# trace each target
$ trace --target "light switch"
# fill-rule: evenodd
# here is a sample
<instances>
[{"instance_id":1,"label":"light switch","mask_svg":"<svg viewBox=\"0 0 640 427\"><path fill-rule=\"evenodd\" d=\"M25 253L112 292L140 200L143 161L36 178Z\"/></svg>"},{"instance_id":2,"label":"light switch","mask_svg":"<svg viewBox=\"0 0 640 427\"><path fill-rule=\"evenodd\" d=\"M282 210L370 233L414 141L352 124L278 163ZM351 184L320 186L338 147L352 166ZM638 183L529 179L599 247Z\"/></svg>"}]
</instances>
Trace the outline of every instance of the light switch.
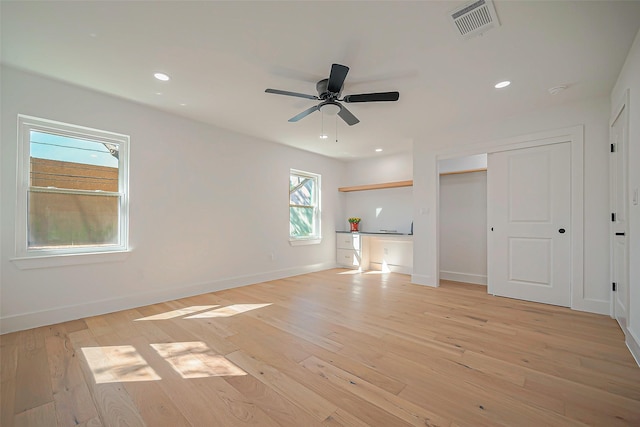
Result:
<instances>
[{"instance_id":1,"label":"light switch","mask_svg":"<svg viewBox=\"0 0 640 427\"><path fill-rule=\"evenodd\" d=\"M632 201L633 205L638 205L639 201L639 189L637 188L635 188L633 194L633 196Z\"/></svg>"}]
</instances>

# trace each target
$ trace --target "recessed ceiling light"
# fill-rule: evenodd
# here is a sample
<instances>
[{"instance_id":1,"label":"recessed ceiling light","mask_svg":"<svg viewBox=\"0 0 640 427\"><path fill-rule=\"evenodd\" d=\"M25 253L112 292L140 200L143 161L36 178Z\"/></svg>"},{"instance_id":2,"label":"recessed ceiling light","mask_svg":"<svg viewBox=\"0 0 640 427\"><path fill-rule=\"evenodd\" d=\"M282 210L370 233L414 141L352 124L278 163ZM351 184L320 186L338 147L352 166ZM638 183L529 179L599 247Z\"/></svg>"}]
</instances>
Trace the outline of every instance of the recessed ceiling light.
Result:
<instances>
[{"instance_id":1,"label":"recessed ceiling light","mask_svg":"<svg viewBox=\"0 0 640 427\"><path fill-rule=\"evenodd\" d=\"M323 134L319 136L321 140L322 139L327 139L328 137L327 135Z\"/></svg>"},{"instance_id":2,"label":"recessed ceiling light","mask_svg":"<svg viewBox=\"0 0 640 427\"><path fill-rule=\"evenodd\" d=\"M382 148L378 148L374 150L377 152L381 152L384 150Z\"/></svg>"},{"instance_id":3,"label":"recessed ceiling light","mask_svg":"<svg viewBox=\"0 0 640 427\"><path fill-rule=\"evenodd\" d=\"M497 89L499 89L504 88L510 85L512 83L509 81L503 81L498 83L493 86Z\"/></svg>"},{"instance_id":4,"label":"recessed ceiling light","mask_svg":"<svg viewBox=\"0 0 640 427\"><path fill-rule=\"evenodd\" d=\"M187 105L186 103L180 103L179 105L183 107Z\"/></svg>"},{"instance_id":5,"label":"recessed ceiling light","mask_svg":"<svg viewBox=\"0 0 640 427\"><path fill-rule=\"evenodd\" d=\"M170 78L167 74L158 72L156 73L154 73L154 77L159 80L162 81L166 81L170 80Z\"/></svg>"},{"instance_id":6,"label":"recessed ceiling light","mask_svg":"<svg viewBox=\"0 0 640 427\"><path fill-rule=\"evenodd\" d=\"M155 94L159 96L162 95L162 92L156 92Z\"/></svg>"}]
</instances>

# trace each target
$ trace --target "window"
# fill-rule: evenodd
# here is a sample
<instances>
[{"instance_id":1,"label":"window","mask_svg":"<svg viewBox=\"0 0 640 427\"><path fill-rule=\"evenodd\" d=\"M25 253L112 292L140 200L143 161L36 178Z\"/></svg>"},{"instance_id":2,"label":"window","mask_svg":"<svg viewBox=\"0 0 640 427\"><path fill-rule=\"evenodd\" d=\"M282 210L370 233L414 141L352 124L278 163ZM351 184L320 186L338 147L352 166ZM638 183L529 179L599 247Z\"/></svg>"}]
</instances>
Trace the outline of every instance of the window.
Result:
<instances>
[{"instance_id":1,"label":"window","mask_svg":"<svg viewBox=\"0 0 640 427\"><path fill-rule=\"evenodd\" d=\"M128 136L20 115L18 119L19 136L18 195L16 252L18 257L26 257L110 252L127 250L128 244L127 214L128 208Z\"/></svg>"},{"instance_id":2,"label":"window","mask_svg":"<svg viewBox=\"0 0 640 427\"><path fill-rule=\"evenodd\" d=\"M320 175L300 171L291 169L290 174L290 188L289 192L290 200L290 241L302 243L319 243L320 239Z\"/></svg>"}]
</instances>

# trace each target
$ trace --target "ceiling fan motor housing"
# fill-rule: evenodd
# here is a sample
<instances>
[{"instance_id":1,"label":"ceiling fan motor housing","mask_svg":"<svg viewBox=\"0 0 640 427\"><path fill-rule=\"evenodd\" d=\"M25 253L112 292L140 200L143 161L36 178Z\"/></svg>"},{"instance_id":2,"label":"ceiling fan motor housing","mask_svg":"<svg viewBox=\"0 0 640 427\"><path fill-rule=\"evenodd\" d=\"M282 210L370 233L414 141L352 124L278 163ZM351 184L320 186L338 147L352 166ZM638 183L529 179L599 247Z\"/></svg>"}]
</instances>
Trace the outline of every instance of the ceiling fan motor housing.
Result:
<instances>
[{"instance_id":1,"label":"ceiling fan motor housing","mask_svg":"<svg viewBox=\"0 0 640 427\"><path fill-rule=\"evenodd\" d=\"M333 93L329 92L327 88L329 79L324 79L317 82L316 87L317 92L320 99L324 100L329 99L335 99L339 98L341 91L337 93Z\"/></svg>"}]
</instances>

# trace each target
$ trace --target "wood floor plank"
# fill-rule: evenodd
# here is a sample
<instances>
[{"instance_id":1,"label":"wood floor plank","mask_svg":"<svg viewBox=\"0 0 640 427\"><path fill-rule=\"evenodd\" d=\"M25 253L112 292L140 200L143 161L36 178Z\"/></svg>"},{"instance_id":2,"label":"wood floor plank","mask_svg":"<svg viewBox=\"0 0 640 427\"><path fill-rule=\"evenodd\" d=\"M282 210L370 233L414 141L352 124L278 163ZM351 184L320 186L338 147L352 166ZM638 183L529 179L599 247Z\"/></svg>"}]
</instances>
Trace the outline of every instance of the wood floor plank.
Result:
<instances>
[{"instance_id":1,"label":"wood floor plank","mask_svg":"<svg viewBox=\"0 0 640 427\"><path fill-rule=\"evenodd\" d=\"M322 425L316 418L290 401L280 394L274 389L266 385L251 375L245 375L224 378L230 384L249 402L258 406L282 427L291 426L318 427Z\"/></svg>"},{"instance_id":2,"label":"wood floor plank","mask_svg":"<svg viewBox=\"0 0 640 427\"><path fill-rule=\"evenodd\" d=\"M323 422L324 427L369 427L372 426L357 418L348 412L340 408L338 408L332 415Z\"/></svg>"},{"instance_id":3,"label":"wood floor plank","mask_svg":"<svg viewBox=\"0 0 640 427\"><path fill-rule=\"evenodd\" d=\"M49 402L49 403L29 409L20 413L15 415L15 427L54 427L60 425L56 421L55 406L53 402Z\"/></svg>"},{"instance_id":4,"label":"wood floor plank","mask_svg":"<svg viewBox=\"0 0 640 427\"><path fill-rule=\"evenodd\" d=\"M1 425L153 426L235 426L388 427L448 425L454 426L640 426L640 369L624 344L624 336L614 320L606 316L488 295L484 286L443 281L438 289L411 284L409 276L390 273L365 273L344 269L332 269L175 300L0 336L0 421Z\"/></svg>"},{"instance_id":5,"label":"wood floor plank","mask_svg":"<svg viewBox=\"0 0 640 427\"><path fill-rule=\"evenodd\" d=\"M101 347L89 329L68 334L71 342L78 355L84 378L102 423L108 425L147 426L130 397L120 382L97 382L95 376L99 374L113 379L115 373L110 372L110 365L103 362L109 362L107 357L103 355L101 360L88 359L85 350L89 349L93 351ZM107 328L103 323L99 322L100 333L106 334Z\"/></svg>"},{"instance_id":6,"label":"wood floor plank","mask_svg":"<svg viewBox=\"0 0 640 427\"><path fill-rule=\"evenodd\" d=\"M261 381L309 413L318 421L323 421L331 415L338 407L310 390L302 384L285 375L276 369L241 351L238 351L227 355L228 359L233 362L248 373Z\"/></svg>"},{"instance_id":7,"label":"wood floor plank","mask_svg":"<svg viewBox=\"0 0 640 427\"><path fill-rule=\"evenodd\" d=\"M334 366L329 362L321 360L314 356L312 356L300 363L302 366L325 379L377 406L382 408L386 411L414 426L449 426L451 421L439 415L402 398L378 388L360 378Z\"/></svg>"},{"instance_id":8,"label":"wood floor plank","mask_svg":"<svg viewBox=\"0 0 640 427\"><path fill-rule=\"evenodd\" d=\"M81 424L98 417L97 410L93 401L86 382L85 382L79 362L79 358L72 346L67 333L59 333L46 338L45 342L50 370L53 395L55 403L58 424L62 426Z\"/></svg>"},{"instance_id":9,"label":"wood floor plank","mask_svg":"<svg viewBox=\"0 0 640 427\"><path fill-rule=\"evenodd\" d=\"M15 415L14 411L15 403L16 382L14 377L0 382L0 426L10 426L14 425Z\"/></svg>"},{"instance_id":10,"label":"wood floor plank","mask_svg":"<svg viewBox=\"0 0 640 427\"><path fill-rule=\"evenodd\" d=\"M152 385L158 387L171 399L172 403L192 426L224 425L235 426L252 426L256 425L273 426L278 425L261 409L256 407L224 380L225 377L210 371L204 372L200 375L187 375L187 370L177 370L182 366L174 360L172 364L166 354L153 347L160 343L153 339L149 340L145 335L128 340L162 379ZM198 358L199 347L194 351L188 349L187 343L182 343L184 367L188 369L192 367L190 361ZM209 368L217 368L216 364ZM146 328L153 327L145 325ZM177 344L173 342L168 344Z\"/></svg>"},{"instance_id":11,"label":"wood floor plank","mask_svg":"<svg viewBox=\"0 0 640 427\"><path fill-rule=\"evenodd\" d=\"M17 347L16 386L14 408L15 413L18 414L34 408L42 406L53 401L53 394L51 386L51 379L45 346L46 328L37 328L18 333Z\"/></svg>"}]
</instances>

